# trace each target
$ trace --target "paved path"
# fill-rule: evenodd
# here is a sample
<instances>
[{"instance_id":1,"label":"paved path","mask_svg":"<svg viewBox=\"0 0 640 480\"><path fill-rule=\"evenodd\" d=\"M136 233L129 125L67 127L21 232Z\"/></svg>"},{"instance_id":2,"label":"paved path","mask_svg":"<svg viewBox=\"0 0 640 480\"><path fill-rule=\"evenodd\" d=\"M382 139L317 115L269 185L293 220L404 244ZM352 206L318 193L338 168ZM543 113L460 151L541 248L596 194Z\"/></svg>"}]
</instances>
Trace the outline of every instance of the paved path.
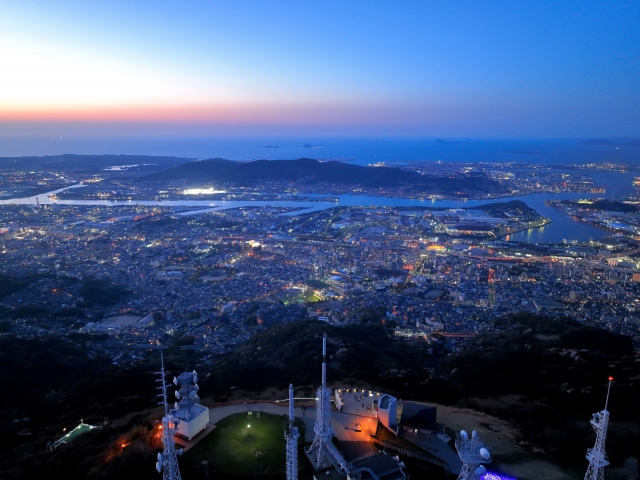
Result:
<instances>
[{"instance_id":1,"label":"paved path","mask_svg":"<svg viewBox=\"0 0 640 480\"><path fill-rule=\"evenodd\" d=\"M205 430L200 432L190 441L180 437L174 435L174 440L178 445L182 447L184 452L186 452L189 450L200 441L204 438L216 428L216 426L210 423L207 423Z\"/></svg>"},{"instance_id":2,"label":"paved path","mask_svg":"<svg viewBox=\"0 0 640 480\"><path fill-rule=\"evenodd\" d=\"M366 418L375 418L373 407L374 400L379 400L381 396L379 393L366 391L351 389L343 390L341 392L341 396L343 403L342 413L360 416Z\"/></svg>"},{"instance_id":3,"label":"paved path","mask_svg":"<svg viewBox=\"0 0 640 480\"><path fill-rule=\"evenodd\" d=\"M411 442L446 462L450 471L455 474L459 473L462 467L462 463L457 453L457 451L448 444L439 439L434 435L421 435L405 432L405 439Z\"/></svg>"},{"instance_id":4,"label":"paved path","mask_svg":"<svg viewBox=\"0 0 640 480\"><path fill-rule=\"evenodd\" d=\"M373 434L377 427L377 419L364 415L357 415L353 413L340 413L331 411L331 424L333 427L336 438L343 441L369 441L369 429ZM210 417L209 423L215 424L224 418L234 414L248 412L261 412L278 415L288 415L288 407L285 403L281 406L266 402L256 403L228 405L209 409ZM315 435L313 428L315 423L315 408L307 407L304 416L301 407L294 407L294 416L304 421L306 427L305 442L311 442ZM355 432L354 427L356 422L360 422L362 432Z\"/></svg>"}]
</instances>

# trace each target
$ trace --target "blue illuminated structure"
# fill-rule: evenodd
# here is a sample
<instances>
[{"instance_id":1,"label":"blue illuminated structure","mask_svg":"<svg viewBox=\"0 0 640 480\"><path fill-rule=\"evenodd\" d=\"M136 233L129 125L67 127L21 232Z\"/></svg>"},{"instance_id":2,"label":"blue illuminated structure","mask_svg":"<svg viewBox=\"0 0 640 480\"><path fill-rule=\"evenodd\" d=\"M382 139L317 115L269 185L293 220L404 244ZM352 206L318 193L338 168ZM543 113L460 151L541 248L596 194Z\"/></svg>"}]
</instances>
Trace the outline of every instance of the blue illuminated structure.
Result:
<instances>
[{"instance_id":1,"label":"blue illuminated structure","mask_svg":"<svg viewBox=\"0 0 640 480\"><path fill-rule=\"evenodd\" d=\"M487 472L487 473L480 477L480 480L517 480L516 478L512 477L505 476L500 474L491 472Z\"/></svg>"}]
</instances>

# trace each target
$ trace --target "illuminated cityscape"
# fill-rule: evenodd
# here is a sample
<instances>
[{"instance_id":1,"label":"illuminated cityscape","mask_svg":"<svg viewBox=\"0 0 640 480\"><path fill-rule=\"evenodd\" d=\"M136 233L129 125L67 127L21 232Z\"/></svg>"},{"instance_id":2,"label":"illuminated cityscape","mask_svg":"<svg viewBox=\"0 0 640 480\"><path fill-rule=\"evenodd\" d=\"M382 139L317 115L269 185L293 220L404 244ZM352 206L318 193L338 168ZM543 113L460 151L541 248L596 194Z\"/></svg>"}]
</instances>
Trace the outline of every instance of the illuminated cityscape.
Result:
<instances>
[{"instance_id":1,"label":"illuminated cityscape","mask_svg":"<svg viewBox=\"0 0 640 480\"><path fill-rule=\"evenodd\" d=\"M97 480L640 480L640 447L640 8L638 1L596 2L487 2L250 1L58 2L32 0L3 3L0 25L0 373L6 388L0 396L0 479Z\"/></svg>"}]
</instances>

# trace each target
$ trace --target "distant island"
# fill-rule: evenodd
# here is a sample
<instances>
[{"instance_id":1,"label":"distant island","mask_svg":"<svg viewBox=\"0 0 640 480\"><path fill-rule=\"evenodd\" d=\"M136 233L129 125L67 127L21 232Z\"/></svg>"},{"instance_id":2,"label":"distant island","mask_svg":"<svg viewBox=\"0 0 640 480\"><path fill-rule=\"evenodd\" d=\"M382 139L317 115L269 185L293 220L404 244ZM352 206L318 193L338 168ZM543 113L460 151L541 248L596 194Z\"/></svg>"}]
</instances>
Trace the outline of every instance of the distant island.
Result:
<instances>
[{"instance_id":1,"label":"distant island","mask_svg":"<svg viewBox=\"0 0 640 480\"><path fill-rule=\"evenodd\" d=\"M272 146L266 145L268 146L263 146L263 148L277 149L280 147L276 145L277 146Z\"/></svg>"},{"instance_id":2,"label":"distant island","mask_svg":"<svg viewBox=\"0 0 640 480\"><path fill-rule=\"evenodd\" d=\"M303 148L322 148L319 146L315 146L311 144L307 144L309 143L303 145Z\"/></svg>"}]
</instances>

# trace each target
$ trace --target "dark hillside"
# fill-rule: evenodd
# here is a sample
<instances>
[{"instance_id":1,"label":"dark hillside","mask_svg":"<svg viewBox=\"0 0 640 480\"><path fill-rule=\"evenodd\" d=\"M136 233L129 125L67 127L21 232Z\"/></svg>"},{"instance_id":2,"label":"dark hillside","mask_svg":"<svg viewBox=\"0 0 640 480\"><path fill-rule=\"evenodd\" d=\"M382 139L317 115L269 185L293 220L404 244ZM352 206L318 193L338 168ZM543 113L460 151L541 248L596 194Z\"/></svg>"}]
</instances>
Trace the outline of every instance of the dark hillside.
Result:
<instances>
[{"instance_id":1,"label":"dark hillside","mask_svg":"<svg viewBox=\"0 0 640 480\"><path fill-rule=\"evenodd\" d=\"M13 277L5 275L0 275L0 299L5 297L17 291L27 287L39 280L47 277L47 275L37 274L33 274L20 277Z\"/></svg>"},{"instance_id":2,"label":"dark hillside","mask_svg":"<svg viewBox=\"0 0 640 480\"><path fill-rule=\"evenodd\" d=\"M390 187L411 187L427 190L450 192L461 190L496 191L502 189L499 183L481 175L461 175L451 178L424 176L418 173L390 167L367 167L334 161L325 162L309 159L242 162L235 162L222 159L211 159L186 164L141 177L139 181L167 181L182 179L192 182L213 182L217 185L249 186L265 180L271 180L288 182L348 184L379 188Z\"/></svg>"},{"instance_id":3,"label":"dark hillside","mask_svg":"<svg viewBox=\"0 0 640 480\"><path fill-rule=\"evenodd\" d=\"M108 360L89 357L83 349L71 343L51 337L47 338L26 340L6 336L0 338L0 376L5 384L13 389L13 394L0 396L0 414L4 417L29 417L29 430L43 434L47 432L57 432L59 426L78 421L82 418L100 419L104 416L118 417L130 411L149 406L154 393L152 376L140 370L128 370L114 365ZM0 451L11 444L15 445L17 441L10 433L15 429L11 422L2 422L2 434L0 438Z\"/></svg>"},{"instance_id":4,"label":"dark hillside","mask_svg":"<svg viewBox=\"0 0 640 480\"><path fill-rule=\"evenodd\" d=\"M359 381L403 399L450 404L482 411L509 421L518 431L520 444L543 450L555 459L584 467L584 451L594 440L589 417L603 408L608 374L615 377L610 399L611 423L606 447L615 463L635 454L640 431L640 364L633 352L628 338L574 322L527 314L504 317L495 321L504 331L480 335L462 352L449 352L440 340L432 342L398 340L382 327L359 325L337 327L313 320L282 324L262 331L231 352L205 365L193 351L184 351L175 346L164 351L169 379L177 370L198 368L202 394L221 403L239 390L248 397L256 396L270 386L285 388L289 383L313 393L320 381L322 333L328 336L328 381L354 385ZM158 352L151 352L143 361L128 368L112 365L110 359L91 358L81 344L50 338L29 340L0 336L0 374L13 393L0 397L0 417L3 425L0 446L0 469L6 478L122 478L123 472L133 472L135 478L154 478L153 464L154 444L152 425L140 412L154 404L153 372L158 368ZM67 448L48 454L44 448L46 440L59 437L63 427L74 427L80 418L97 425L104 415L114 420L129 414L134 416L119 424L88 434ZM118 447L124 439L132 448L123 450ZM23 429L32 432L33 436L18 436ZM92 339L76 338L77 343Z\"/></svg>"},{"instance_id":5,"label":"dark hillside","mask_svg":"<svg viewBox=\"0 0 640 480\"><path fill-rule=\"evenodd\" d=\"M500 212L512 210L518 211L524 214L534 214L537 212L528 206L525 202L518 200L511 200L511 201L495 203L486 204L472 207L468 207L468 210L482 210L489 213Z\"/></svg>"},{"instance_id":6,"label":"dark hillside","mask_svg":"<svg viewBox=\"0 0 640 480\"><path fill-rule=\"evenodd\" d=\"M591 415L604 407L607 379L610 374L615 378L610 406L611 413L611 432L608 441L610 455L618 460L632 454L633 448L626 443L633 436L640 437L640 415L635 405L640 404L640 364L634 354L630 338L580 324L570 319L553 319L527 314L521 314L499 319L495 323L513 327L508 331L479 336L471 343L473 347L459 354L446 357L439 363L439 374L460 391L459 404L507 419L522 432L524 440L540 447L557 458L564 457L579 463L584 454L584 450L593 439L589 422ZM570 436L581 441L569 441Z\"/></svg>"},{"instance_id":7,"label":"dark hillside","mask_svg":"<svg viewBox=\"0 0 640 480\"><path fill-rule=\"evenodd\" d=\"M542 448L556 458L564 457L578 463L583 459L585 449L592 438L589 417L604 406L606 379L610 374L616 378L612 395L612 433L610 455L618 460L633 453L625 442L632 435L640 435L640 411L634 406L640 404L640 362L636 362L629 338L580 324L570 319L560 320L526 314L511 316L496 321L509 330L478 336L465 351L447 355L440 343L433 344L431 352L427 343L394 340L383 328L367 326L333 327L320 322L298 322L276 326L259 334L239 348L216 362L203 390L212 393L217 401L224 401L234 387L250 392L264 389L270 386L284 387L289 383L299 386L310 385L314 391L319 381L321 357L321 336L324 331L328 334L329 381L343 381L350 385L362 381L402 398L468 406L508 420L521 431L521 441ZM567 442L567 435L576 435L579 441Z\"/></svg>"},{"instance_id":8,"label":"dark hillside","mask_svg":"<svg viewBox=\"0 0 640 480\"><path fill-rule=\"evenodd\" d=\"M620 201L608 199L598 199L586 204L577 202L577 201L564 200L559 203L578 209L586 208L588 206L589 211L605 211L629 213L636 213L640 210L638 206L633 204L627 203Z\"/></svg>"}]
</instances>

